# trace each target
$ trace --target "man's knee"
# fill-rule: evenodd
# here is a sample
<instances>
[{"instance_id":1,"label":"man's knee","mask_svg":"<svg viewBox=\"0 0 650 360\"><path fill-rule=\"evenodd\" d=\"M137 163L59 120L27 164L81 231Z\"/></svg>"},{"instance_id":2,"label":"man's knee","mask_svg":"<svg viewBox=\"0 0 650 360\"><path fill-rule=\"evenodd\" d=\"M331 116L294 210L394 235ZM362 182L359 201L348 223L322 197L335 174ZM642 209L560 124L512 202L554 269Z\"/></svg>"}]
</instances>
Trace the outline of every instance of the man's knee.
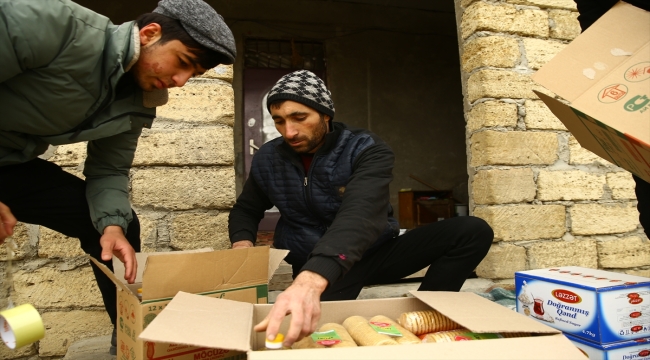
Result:
<instances>
[{"instance_id":1,"label":"man's knee","mask_svg":"<svg viewBox=\"0 0 650 360\"><path fill-rule=\"evenodd\" d=\"M464 222L461 228L469 237L475 243L484 247L489 248L493 241L494 235L493 229L491 227L486 221L480 218L472 216L462 217Z\"/></svg>"}]
</instances>

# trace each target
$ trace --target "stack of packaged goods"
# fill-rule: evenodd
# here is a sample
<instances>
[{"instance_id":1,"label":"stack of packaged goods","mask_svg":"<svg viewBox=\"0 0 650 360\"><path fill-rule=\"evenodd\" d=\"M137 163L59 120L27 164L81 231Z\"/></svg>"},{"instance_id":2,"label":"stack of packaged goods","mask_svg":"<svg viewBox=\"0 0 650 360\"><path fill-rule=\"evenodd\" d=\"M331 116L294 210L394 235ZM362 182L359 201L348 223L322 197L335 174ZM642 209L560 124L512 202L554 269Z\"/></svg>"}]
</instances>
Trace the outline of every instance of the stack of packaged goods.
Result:
<instances>
[{"instance_id":1,"label":"stack of packaged goods","mask_svg":"<svg viewBox=\"0 0 650 360\"><path fill-rule=\"evenodd\" d=\"M650 278L592 269L571 266L515 272L517 312L518 312L559 330L590 359L639 359L650 358Z\"/></svg>"}]
</instances>

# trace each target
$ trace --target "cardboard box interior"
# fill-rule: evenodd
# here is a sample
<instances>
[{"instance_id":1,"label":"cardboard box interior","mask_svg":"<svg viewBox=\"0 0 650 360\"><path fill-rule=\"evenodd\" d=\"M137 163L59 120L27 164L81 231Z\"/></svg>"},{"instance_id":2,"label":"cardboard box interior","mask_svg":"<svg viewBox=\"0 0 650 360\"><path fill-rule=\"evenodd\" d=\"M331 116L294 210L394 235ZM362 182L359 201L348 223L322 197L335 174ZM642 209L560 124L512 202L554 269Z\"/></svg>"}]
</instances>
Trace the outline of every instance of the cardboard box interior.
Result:
<instances>
[{"instance_id":1,"label":"cardboard box interior","mask_svg":"<svg viewBox=\"0 0 650 360\"><path fill-rule=\"evenodd\" d=\"M369 317L382 314L396 320L402 312L434 308L474 332L494 333L503 332L530 332L532 337L458 342L392 346L322 349L255 351L264 346L264 333L252 332L253 325L261 321L271 311L272 305L255 305L205 297L180 292L140 336L142 340L185 344L202 347L228 349L248 353L248 359L291 359L322 358L326 353L328 358L339 358L382 359L387 358L438 359L465 359L469 358L484 359L585 359L581 352L556 330L526 318L506 308L470 293L426 292L412 292L417 298L402 298L325 302L321 304L322 315L318 326L328 322L342 323L347 317L354 315ZM281 332L286 332L291 319L289 315L282 324Z\"/></svg>"}]
</instances>

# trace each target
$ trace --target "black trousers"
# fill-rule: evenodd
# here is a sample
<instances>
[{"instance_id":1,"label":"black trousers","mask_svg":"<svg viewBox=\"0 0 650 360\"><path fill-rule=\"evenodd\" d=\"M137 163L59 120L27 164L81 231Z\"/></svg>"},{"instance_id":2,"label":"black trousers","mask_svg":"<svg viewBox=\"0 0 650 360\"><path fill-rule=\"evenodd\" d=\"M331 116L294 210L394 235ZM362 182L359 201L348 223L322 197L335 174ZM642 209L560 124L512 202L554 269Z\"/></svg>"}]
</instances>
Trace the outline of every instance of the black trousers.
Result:
<instances>
[{"instance_id":1,"label":"black trousers","mask_svg":"<svg viewBox=\"0 0 650 360\"><path fill-rule=\"evenodd\" d=\"M324 301L356 299L363 287L383 283L395 282L428 266L430 266L419 288L424 291L459 291L464 283L488 252L493 240L493 230L483 219L468 216L452 218L412 230L386 243L371 253L366 255L358 262L339 280L329 286L320 298ZM294 273L300 270L294 267Z\"/></svg>"},{"instance_id":2,"label":"black trousers","mask_svg":"<svg viewBox=\"0 0 650 360\"><path fill-rule=\"evenodd\" d=\"M102 262L113 271L112 261L105 262L101 260L100 233L93 227L85 194L86 181L64 171L56 164L40 159L36 159L25 163L0 167L0 201L9 207L16 218L21 222L41 225L61 233L69 237L78 238L82 249L89 255ZM91 262L91 265L107 311L111 321L115 326L116 320L116 287L108 277ZM136 252L140 252L140 225L134 211L132 220L127 229L126 237Z\"/></svg>"}]
</instances>

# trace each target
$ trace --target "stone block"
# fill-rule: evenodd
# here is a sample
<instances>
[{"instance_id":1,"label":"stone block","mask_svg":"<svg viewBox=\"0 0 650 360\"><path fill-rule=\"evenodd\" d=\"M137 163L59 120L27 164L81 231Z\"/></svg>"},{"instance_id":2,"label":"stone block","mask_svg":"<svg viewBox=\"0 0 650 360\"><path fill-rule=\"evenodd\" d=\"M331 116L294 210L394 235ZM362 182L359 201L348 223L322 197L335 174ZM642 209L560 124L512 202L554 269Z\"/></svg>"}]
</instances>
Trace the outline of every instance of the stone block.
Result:
<instances>
[{"instance_id":1,"label":"stone block","mask_svg":"<svg viewBox=\"0 0 650 360\"><path fill-rule=\"evenodd\" d=\"M158 107L157 112L158 117L176 121L180 121L209 124L218 124L227 125L232 127L234 124L234 93L231 85L222 82L196 81L189 81L186 85L180 88L173 88L169 89L169 101L165 106Z\"/></svg>"},{"instance_id":2,"label":"stone block","mask_svg":"<svg viewBox=\"0 0 650 360\"><path fill-rule=\"evenodd\" d=\"M467 129L470 133L485 127L515 127L518 120L518 112L517 105L513 103L508 103L497 101L486 101L477 104L471 109L467 115Z\"/></svg>"},{"instance_id":3,"label":"stone block","mask_svg":"<svg viewBox=\"0 0 650 360\"><path fill-rule=\"evenodd\" d=\"M39 341L39 356L44 357L62 356L66 354L68 347L77 341L82 339L99 336L108 335L112 333L113 327L107 314L103 311L92 311L74 310L65 312L47 312L42 314L43 320L46 330L45 337ZM111 344L107 344L106 352Z\"/></svg>"},{"instance_id":4,"label":"stone block","mask_svg":"<svg viewBox=\"0 0 650 360\"><path fill-rule=\"evenodd\" d=\"M488 98L539 99L531 90L536 90L550 96L554 96L551 92L534 82L528 75L506 70L495 70L488 69L478 71L470 76L467 83L467 98L470 103L482 98Z\"/></svg>"},{"instance_id":5,"label":"stone block","mask_svg":"<svg viewBox=\"0 0 650 360\"><path fill-rule=\"evenodd\" d=\"M171 237L170 247L179 250L189 250L210 247L217 250L229 249L231 245L228 232L228 212L221 212L217 214L205 213L189 213L178 215L173 219L170 237Z\"/></svg>"},{"instance_id":6,"label":"stone block","mask_svg":"<svg viewBox=\"0 0 650 360\"><path fill-rule=\"evenodd\" d=\"M569 209L570 213L572 234L577 235L587 235L606 234L625 233L635 230L639 226L638 213L636 207L633 203L610 203L606 204L575 204Z\"/></svg>"},{"instance_id":7,"label":"stone block","mask_svg":"<svg viewBox=\"0 0 650 360\"><path fill-rule=\"evenodd\" d=\"M79 142L81 143L66 144L57 146L52 157L48 159L48 160L57 164L60 166L77 166L85 161L87 152L87 142Z\"/></svg>"},{"instance_id":8,"label":"stone block","mask_svg":"<svg viewBox=\"0 0 650 360\"><path fill-rule=\"evenodd\" d=\"M463 70L468 73L477 68L487 66L505 68L512 68L516 66L519 61L521 56L518 41L514 38L499 36L489 36L487 37L478 37L466 43L463 48L463 52L461 58L461 62Z\"/></svg>"},{"instance_id":9,"label":"stone block","mask_svg":"<svg viewBox=\"0 0 650 360\"><path fill-rule=\"evenodd\" d=\"M157 231L157 221L151 217L138 213L137 215L140 222L141 232L141 252L152 252L156 245L157 241L158 232Z\"/></svg>"},{"instance_id":10,"label":"stone block","mask_svg":"<svg viewBox=\"0 0 650 360\"><path fill-rule=\"evenodd\" d=\"M493 245L488 253L476 269L476 273L480 278L497 279L505 279L514 278L514 272L519 271L526 270L526 248L509 244L502 243Z\"/></svg>"},{"instance_id":11,"label":"stone block","mask_svg":"<svg viewBox=\"0 0 650 360\"><path fill-rule=\"evenodd\" d=\"M569 140L569 144L570 158L569 163L572 165L587 165L592 164L604 166L613 166L611 163L588 150L582 147L579 143L572 135Z\"/></svg>"},{"instance_id":12,"label":"stone block","mask_svg":"<svg viewBox=\"0 0 650 360\"><path fill-rule=\"evenodd\" d=\"M229 127L213 127L209 128L199 128L176 130L146 130L140 138L133 163L134 166L154 166L158 165L175 166L210 165L232 165L234 161L233 140L233 129Z\"/></svg>"},{"instance_id":13,"label":"stone block","mask_svg":"<svg viewBox=\"0 0 650 360\"><path fill-rule=\"evenodd\" d=\"M521 169L515 169L501 170L497 169L489 170L480 170L475 174L472 187L473 197L475 204L500 204L524 202L529 202L535 199L536 190L533 171L529 168L523 168Z\"/></svg>"},{"instance_id":14,"label":"stone block","mask_svg":"<svg viewBox=\"0 0 650 360\"><path fill-rule=\"evenodd\" d=\"M566 44L556 41L531 38L524 38L523 40L526 58L528 62L528 66L533 69L539 69L554 57L559 52L566 47Z\"/></svg>"},{"instance_id":15,"label":"stone block","mask_svg":"<svg viewBox=\"0 0 650 360\"><path fill-rule=\"evenodd\" d=\"M646 277L650 277L650 269L636 269L632 270L626 270L623 272L630 275Z\"/></svg>"},{"instance_id":16,"label":"stone block","mask_svg":"<svg viewBox=\"0 0 650 360\"><path fill-rule=\"evenodd\" d=\"M603 268L630 268L650 265L650 248L647 242L644 242L641 237L631 236L608 241L601 241L597 243L600 266Z\"/></svg>"},{"instance_id":17,"label":"stone block","mask_svg":"<svg viewBox=\"0 0 650 360\"><path fill-rule=\"evenodd\" d=\"M598 254L596 242L590 239L585 240L563 241L545 241L537 242L527 247L527 253L529 269L536 269L552 267L569 266L577 266L589 268L598 268Z\"/></svg>"},{"instance_id":18,"label":"stone block","mask_svg":"<svg viewBox=\"0 0 650 360\"><path fill-rule=\"evenodd\" d=\"M466 8L470 5L479 0L461 0L461 6L462 8Z\"/></svg>"},{"instance_id":19,"label":"stone block","mask_svg":"<svg viewBox=\"0 0 650 360\"><path fill-rule=\"evenodd\" d=\"M562 237L566 231L565 219L566 219L565 207L561 205L518 205L514 206L481 206L474 209L473 215L487 221L494 231L494 241L512 241L542 239L554 239Z\"/></svg>"},{"instance_id":20,"label":"stone block","mask_svg":"<svg viewBox=\"0 0 650 360\"><path fill-rule=\"evenodd\" d=\"M553 8L562 9L577 10L576 3L572 0L506 0L506 2L513 4L519 5L532 6L536 6L542 8Z\"/></svg>"},{"instance_id":21,"label":"stone block","mask_svg":"<svg viewBox=\"0 0 650 360\"><path fill-rule=\"evenodd\" d=\"M13 350L9 349L4 343L0 347L0 359L4 360L17 359L32 359L36 360L32 356L37 354L37 348L35 344L34 344L17 349Z\"/></svg>"},{"instance_id":22,"label":"stone block","mask_svg":"<svg viewBox=\"0 0 650 360\"><path fill-rule=\"evenodd\" d=\"M217 209L228 209L235 203L235 178L234 169L230 167L218 167L216 168L207 168L191 169L183 168L143 169L134 171L132 177L132 201L135 206L174 210L187 210L196 208Z\"/></svg>"},{"instance_id":23,"label":"stone block","mask_svg":"<svg viewBox=\"0 0 650 360\"><path fill-rule=\"evenodd\" d=\"M485 165L540 165L544 164L549 165L554 163L558 158L558 139L556 133L532 132L507 132L484 131L474 134L471 138L471 166L475 167Z\"/></svg>"},{"instance_id":24,"label":"stone block","mask_svg":"<svg viewBox=\"0 0 650 360\"><path fill-rule=\"evenodd\" d=\"M526 129L556 130L567 131L566 127L564 125L548 108L542 101L526 100L525 105L526 112L525 121Z\"/></svg>"},{"instance_id":25,"label":"stone block","mask_svg":"<svg viewBox=\"0 0 650 360\"><path fill-rule=\"evenodd\" d=\"M537 182L537 199L542 201L597 200L603 198L604 194L604 187L606 183L606 177L604 174L592 173L578 170L574 171L557 171L541 170L538 175Z\"/></svg>"},{"instance_id":26,"label":"stone block","mask_svg":"<svg viewBox=\"0 0 650 360\"><path fill-rule=\"evenodd\" d=\"M495 4L483 2L476 2L469 6L463 13L461 21L461 33L463 40L478 31L484 31L501 32L529 36L547 37L549 32L548 19L548 14L546 11L531 9L517 9L515 6L507 4Z\"/></svg>"},{"instance_id":27,"label":"stone block","mask_svg":"<svg viewBox=\"0 0 650 360\"><path fill-rule=\"evenodd\" d=\"M30 303L39 308L53 308L60 309L73 307L77 308L93 306L104 306L90 265L79 268L71 270L63 271L51 266L42 267L35 270L17 270L14 275L14 285L16 297L16 303Z\"/></svg>"},{"instance_id":28,"label":"stone block","mask_svg":"<svg viewBox=\"0 0 650 360\"><path fill-rule=\"evenodd\" d=\"M83 180L85 180L85 177L83 173L83 170L79 170L77 167L62 167L62 169L66 172L75 176Z\"/></svg>"},{"instance_id":29,"label":"stone block","mask_svg":"<svg viewBox=\"0 0 650 360\"><path fill-rule=\"evenodd\" d=\"M10 258L8 252L8 246L4 244L0 245L0 261L17 260L21 260L25 258L28 253L32 250L33 246L30 240L30 236L28 226L29 224L18 222L14 228L14 232L11 238L12 238L17 248L12 251L14 252L13 257ZM10 241L6 240L8 242Z\"/></svg>"},{"instance_id":30,"label":"stone block","mask_svg":"<svg viewBox=\"0 0 650 360\"><path fill-rule=\"evenodd\" d=\"M550 10L548 14L551 24L550 33L550 37L558 39L569 40L573 40L582 32L578 20L578 12L575 12L563 10Z\"/></svg>"},{"instance_id":31,"label":"stone block","mask_svg":"<svg viewBox=\"0 0 650 360\"><path fill-rule=\"evenodd\" d=\"M233 65L218 65L218 66L207 71L202 75L197 78L201 79L217 79L225 81L231 83L233 82Z\"/></svg>"},{"instance_id":32,"label":"stone block","mask_svg":"<svg viewBox=\"0 0 650 360\"><path fill-rule=\"evenodd\" d=\"M611 190L613 199L636 199L635 188L636 184L632 177L632 174L626 171L621 172L615 172L607 173L607 184Z\"/></svg>"},{"instance_id":33,"label":"stone block","mask_svg":"<svg viewBox=\"0 0 650 360\"><path fill-rule=\"evenodd\" d=\"M38 256L42 258L67 258L86 255L80 246L79 239L68 237L60 233L40 225L40 236L38 252Z\"/></svg>"}]
</instances>

